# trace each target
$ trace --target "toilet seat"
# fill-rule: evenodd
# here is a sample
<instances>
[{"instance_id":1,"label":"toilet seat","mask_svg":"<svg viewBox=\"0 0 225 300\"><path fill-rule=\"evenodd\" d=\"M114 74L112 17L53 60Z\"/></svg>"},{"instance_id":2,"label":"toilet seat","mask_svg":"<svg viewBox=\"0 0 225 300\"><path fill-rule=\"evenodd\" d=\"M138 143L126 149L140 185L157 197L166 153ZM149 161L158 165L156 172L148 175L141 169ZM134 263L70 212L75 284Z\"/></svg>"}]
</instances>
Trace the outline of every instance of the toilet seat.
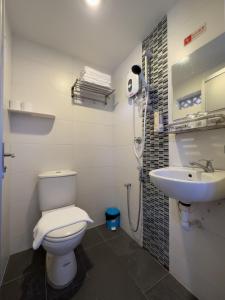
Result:
<instances>
[{"instance_id":1,"label":"toilet seat","mask_svg":"<svg viewBox=\"0 0 225 300\"><path fill-rule=\"evenodd\" d=\"M87 226L87 223L85 222L81 222L79 223L74 224L58 229L54 230L50 232L45 236L44 240L46 240L52 242L58 242L65 241L71 239L79 234L85 230Z\"/></svg>"}]
</instances>

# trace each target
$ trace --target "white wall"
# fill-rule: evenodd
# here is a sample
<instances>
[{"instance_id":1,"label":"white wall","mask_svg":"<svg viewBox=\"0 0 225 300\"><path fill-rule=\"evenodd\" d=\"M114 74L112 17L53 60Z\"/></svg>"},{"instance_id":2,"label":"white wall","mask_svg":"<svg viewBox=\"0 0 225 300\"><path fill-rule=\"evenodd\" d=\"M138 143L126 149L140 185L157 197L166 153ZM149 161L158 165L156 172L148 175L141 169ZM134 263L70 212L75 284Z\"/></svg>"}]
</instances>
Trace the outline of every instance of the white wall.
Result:
<instances>
[{"instance_id":1,"label":"white wall","mask_svg":"<svg viewBox=\"0 0 225 300\"><path fill-rule=\"evenodd\" d=\"M171 199L170 202L170 270L172 274L201 300L210 300L214 299L221 300L225 298L225 287L224 283L225 271L225 262L224 258L225 248L225 236L224 232L225 224L225 202L217 203L193 205L192 210L192 219L197 219L201 220L203 228L192 228L190 232L185 232L180 226L178 209L176 201ZM179 2L168 14L168 36L169 58L169 67L184 56L187 55L224 32L225 28L224 23L224 0L218 0L214 1L206 0L191 0ZM216 168L225 169L225 156L224 152L225 136L225 129L206 132L185 134L174 137L170 137L170 165L177 166L187 165L191 161L196 161L201 158L214 159L214 164ZM183 39L204 23L207 23L207 31L185 48L183 45ZM170 120L172 120L172 97L171 74L169 72L170 77L169 96Z\"/></svg>"},{"instance_id":2,"label":"white wall","mask_svg":"<svg viewBox=\"0 0 225 300\"><path fill-rule=\"evenodd\" d=\"M10 28L8 22L7 16L5 17L4 40L4 49L3 56L4 54L3 71L4 80L3 83L3 120L4 118L3 127L3 141L5 144L5 152L10 151L10 145L9 124L8 113L6 108L9 98L10 100L11 86L11 35ZM1 213L2 215L1 222L0 226L1 226L1 255L0 278L0 282L5 270L6 265L9 257L9 179L10 163L10 159L5 159L5 166L7 166L7 172L5 175L3 183L3 189L1 209L2 209Z\"/></svg>"},{"instance_id":3,"label":"white wall","mask_svg":"<svg viewBox=\"0 0 225 300\"><path fill-rule=\"evenodd\" d=\"M131 194L131 215L134 226L136 226L137 219L139 182L138 177L137 162L134 155L133 148L133 127L132 123L133 109L132 105L128 105L128 99L126 93L127 79L127 75L132 65L137 64L142 65L142 47L141 42L120 66L116 70L113 75L113 84L116 90L116 101L118 104L113 115L113 138L114 166L116 190L116 195L115 197L117 204L121 211L121 219L123 228L140 243L142 242L142 223L139 232L135 235L130 231L127 214L127 194L126 189L124 186L125 183L132 183ZM142 128L142 119L138 118L137 130Z\"/></svg>"},{"instance_id":4,"label":"white wall","mask_svg":"<svg viewBox=\"0 0 225 300\"><path fill-rule=\"evenodd\" d=\"M87 108L71 105L70 89L71 85L84 64L50 49L45 48L14 36L13 43L13 61L12 100L32 102L34 111L48 112L57 115L54 124L49 121L35 118L11 117L11 151L15 153L16 157L12 162L10 177L10 252L15 253L31 247L32 239L32 230L40 215L38 207L37 194L37 176L39 172L61 168L72 168L78 171L78 205L86 210L96 221L94 225L102 224L104 220L104 209L109 206L118 206L121 210L123 228L130 234L127 215L126 191L124 184L128 182L132 183L131 205L132 203L132 219L135 225L137 218L138 190L138 175L137 166L132 147L133 136L132 127L132 106L129 105L125 91L126 87L126 75L133 64L141 64L141 43L118 68L113 75L113 85L116 90L116 101L118 105L114 113L95 109ZM135 236L141 244L142 230ZM139 128L141 128L141 118L139 120Z\"/></svg>"},{"instance_id":5,"label":"white wall","mask_svg":"<svg viewBox=\"0 0 225 300\"><path fill-rule=\"evenodd\" d=\"M42 171L59 168L73 168L79 171L78 184L78 206L85 208L96 221L95 225L102 223L104 219L103 211L107 205L117 205L122 211L122 227L130 234L127 216L126 195L125 183L132 182L132 221L136 221L138 190L138 177L137 166L132 149L132 107L128 105L125 89L127 72L132 64L141 63L141 43L117 69L113 75L113 79L118 105L114 113L72 106L69 94L71 83L82 66L81 63L54 51L16 38L13 49L13 72L12 99L32 102L35 110L56 113L56 120L51 129L50 122L32 118L24 119L20 117L11 120L11 130L12 150L18 156L12 163L10 186L10 251L14 253L30 247L32 240L32 229L39 216L36 190L37 174ZM202 229L193 228L190 232L183 231L180 226L178 211L175 200L170 200L170 269L172 274L201 300L224 299L225 291L224 285L225 267L224 255L225 251L224 217L225 211L224 203L193 205L193 219L197 218L201 220L203 225ZM179 2L168 14L168 27L169 67L179 59L203 45L224 31L224 0L191 0ZM225 155L223 151L225 136L225 130L183 135L176 139L170 137L170 165L185 165L190 161L205 157L215 159L215 166L225 169ZM206 21L207 31L187 47L183 48L183 39ZM171 74L170 79L170 104L172 99ZM141 233L135 237L141 242ZM170 108L170 119L172 113Z\"/></svg>"},{"instance_id":6,"label":"white wall","mask_svg":"<svg viewBox=\"0 0 225 300\"><path fill-rule=\"evenodd\" d=\"M16 158L12 161L10 176L10 250L11 254L32 247L32 230L40 215L37 196L37 174L43 171L68 168L78 171L78 194L77 205L86 210L95 221L94 226L104 223L104 211L106 207L113 205L114 197L114 189L112 136L113 124L112 112L71 105L70 89L82 67L83 63L55 51L15 37L13 41L13 55L12 100L27 101L32 103L34 111L48 112L56 115L55 122L43 119L32 117L15 116L10 118L11 144L11 150L16 154Z\"/></svg>"}]
</instances>

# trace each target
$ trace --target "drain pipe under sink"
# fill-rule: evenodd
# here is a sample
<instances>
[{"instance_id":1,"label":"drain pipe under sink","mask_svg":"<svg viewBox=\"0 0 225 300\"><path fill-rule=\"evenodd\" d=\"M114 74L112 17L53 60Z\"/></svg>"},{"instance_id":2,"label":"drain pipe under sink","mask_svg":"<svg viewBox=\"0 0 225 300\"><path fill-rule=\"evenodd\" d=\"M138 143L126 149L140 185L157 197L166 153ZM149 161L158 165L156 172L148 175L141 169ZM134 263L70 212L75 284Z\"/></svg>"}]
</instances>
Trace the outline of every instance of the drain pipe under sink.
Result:
<instances>
[{"instance_id":1,"label":"drain pipe under sink","mask_svg":"<svg viewBox=\"0 0 225 300\"><path fill-rule=\"evenodd\" d=\"M179 201L178 206L180 212L181 224L182 228L185 230L190 230L191 226L190 217L190 212L191 204L189 204L183 203Z\"/></svg>"},{"instance_id":2,"label":"drain pipe under sink","mask_svg":"<svg viewBox=\"0 0 225 300\"><path fill-rule=\"evenodd\" d=\"M178 206L180 214L181 225L183 229L187 231L191 229L194 226L199 227L197 228L202 228L202 224L200 220L190 220L191 208L191 204L184 203L180 201L178 202Z\"/></svg>"}]
</instances>

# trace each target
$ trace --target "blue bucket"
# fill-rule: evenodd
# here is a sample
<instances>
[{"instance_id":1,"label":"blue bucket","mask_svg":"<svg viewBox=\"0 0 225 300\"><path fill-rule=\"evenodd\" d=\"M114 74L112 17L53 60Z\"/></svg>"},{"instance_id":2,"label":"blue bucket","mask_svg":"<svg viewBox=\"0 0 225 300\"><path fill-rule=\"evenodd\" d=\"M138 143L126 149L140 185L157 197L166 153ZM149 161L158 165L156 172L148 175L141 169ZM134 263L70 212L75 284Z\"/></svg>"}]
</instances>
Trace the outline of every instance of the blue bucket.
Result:
<instances>
[{"instance_id":1,"label":"blue bucket","mask_svg":"<svg viewBox=\"0 0 225 300\"><path fill-rule=\"evenodd\" d=\"M113 231L120 227L120 210L117 208L108 208L105 213L106 219L106 225L107 229Z\"/></svg>"}]
</instances>

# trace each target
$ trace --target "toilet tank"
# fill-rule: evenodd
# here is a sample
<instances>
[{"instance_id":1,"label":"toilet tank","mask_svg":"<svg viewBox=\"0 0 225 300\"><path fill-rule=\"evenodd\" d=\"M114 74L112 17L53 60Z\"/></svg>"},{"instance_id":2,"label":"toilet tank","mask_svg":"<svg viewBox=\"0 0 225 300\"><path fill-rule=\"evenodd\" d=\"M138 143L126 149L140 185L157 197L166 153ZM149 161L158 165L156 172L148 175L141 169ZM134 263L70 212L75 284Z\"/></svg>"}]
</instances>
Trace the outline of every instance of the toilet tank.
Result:
<instances>
[{"instance_id":1,"label":"toilet tank","mask_svg":"<svg viewBox=\"0 0 225 300\"><path fill-rule=\"evenodd\" d=\"M57 171L51 171L43 173L38 175L39 180L38 185L38 193L40 209L41 211L45 211L54 209L75 204L76 198L76 178L77 172L69 170L61 170Z\"/></svg>"}]
</instances>

